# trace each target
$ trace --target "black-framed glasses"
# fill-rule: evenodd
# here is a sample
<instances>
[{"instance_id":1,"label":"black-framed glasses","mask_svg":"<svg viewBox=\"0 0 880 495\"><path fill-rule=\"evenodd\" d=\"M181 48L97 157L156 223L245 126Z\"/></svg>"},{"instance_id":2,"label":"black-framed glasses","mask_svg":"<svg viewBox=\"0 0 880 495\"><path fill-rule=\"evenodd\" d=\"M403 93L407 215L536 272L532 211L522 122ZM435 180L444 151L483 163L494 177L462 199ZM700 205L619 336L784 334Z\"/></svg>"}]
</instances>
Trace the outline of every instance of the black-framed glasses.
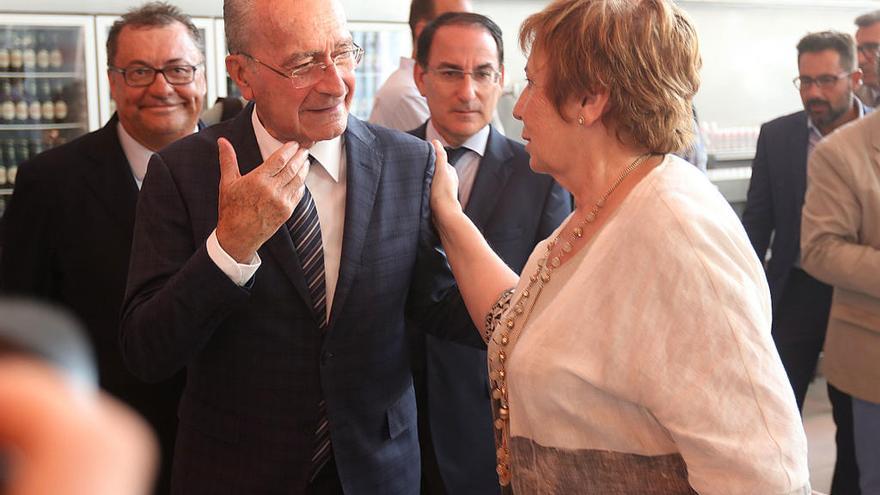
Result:
<instances>
[{"instance_id":1,"label":"black-framed glasses","mask_svg":"<svg viewBox=\"0 0 880 495\"><path fill-rule=\"evenodd\" d=\"M330 63L324 62L312 61L301 64L291 69L283 69L263 61L245 52L238 53L267 68L279 76L289 79L296 89L306 88L318 82L324 75L326 69L332 65L344 72L349 73L355 69L362 59L364 52L362 48L352 43L349 47L330 54Z\"/></svg>"},{"instance_id":2,"label":"black-framed glasses","mask_svg":"<svg viewBox=\"0 0 880 495\"><path fill-rule=\"evenodd\" d=\"M441 67L443 68L428 68L427 70L436 75L439 82L451 85L460 84L468 74L476 85L485 87L497 83L500 79L501 73L493 68L481 68L471 71L465 71L453 68Z\"/></svg>"},{"instance_id":3,"label":"black-framed glasses","mask_svg":"<svg viewBox=\"0 0 880 495\"><path fill-rule=\"evenodd\" d=\"M122 74L126 84L132 87L143 87L150 86L154 81L157 74L161 73L167 82L172 85L185 85L193 82L197 70L200 65L177 64L158 68L137 65L125 68L121 68L110 66L108 70Z\"/></svg>"},{"instance_id":4,"label":"black-framed glasses","mask_svg":"<svg viewBox=\"0 0 880 495\"><path fill-rule=\"evenodd\" d=\"M825 74L816 77L802 76L794 78L792 82L797 89L802 90L808 89L811 86L815 85L820 89L828 89L832 87L840 80L849 76L856 71L843 73L837 75Z\"/></svg>"},{"instance_id":5,"label":"black-framed glasses","mask_svg":"<svg viewBox=\"0 0 880 495\"><path fill-rule=\"evenodd\" d=\"M857 51L861 53L862 55L877 58L878 53L880 53L880 43L869 42L865 43L857 45Z\"/></svg>"}]
</instances>

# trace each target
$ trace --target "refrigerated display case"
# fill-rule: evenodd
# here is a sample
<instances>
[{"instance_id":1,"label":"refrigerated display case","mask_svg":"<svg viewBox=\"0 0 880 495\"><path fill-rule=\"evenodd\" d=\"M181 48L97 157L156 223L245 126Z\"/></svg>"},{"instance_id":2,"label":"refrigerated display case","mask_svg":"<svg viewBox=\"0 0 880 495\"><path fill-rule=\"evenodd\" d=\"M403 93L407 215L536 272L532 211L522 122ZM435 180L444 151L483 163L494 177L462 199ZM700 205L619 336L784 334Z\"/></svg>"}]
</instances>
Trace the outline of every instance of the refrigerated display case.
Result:
<instances>
[{"instance_id":1,"label":"refrigerated display case","mask_svg":"<svg viewBox=\"0 0 880 495\"><path fill-rule=\"evenodd\" d=\"M95 74L94 25L92 16L3 14L0 23L0 217L13 190L19 164L34 155L98 128L97 84Z\"/></svg>"},{"instance_id":2,"label":"refrigerated display case","mask_svg":"<svg viewBox=\"0 0 880 495\"><path fill-rule=\"evenodd\" d=\"M102 125L110 119L115 111L115 105L110 96L109 80L106 73L108 63L107 58L106 43L110 28L119 16L104 16L95 16L95 22L97 37L98 91L99 97L100 121ZM204 67L206 80L207 92L205 100L206 105L211 106L217 97L216 77L217 63L218 59L215 52L215 24L213 18L192 18L193 23L199 30L204 44L205 58L205 63Z\"/></svg>"},{"instance_id":3,"label":"refrigerated display case","mask_svg":"<svg viewBox=\"0 0 880 495\"><path fill-rule=\"evenodd\" d=\"M351 113L364 120L368 118L373 105L376 91L390 74L398 68L400 56L410 56L412 49L411 37L408 24L393 22L360 22L354 21L349 23L354 42L365 50L364 57L356 71L355 93L352 104ZM227 55L223 19L216 19L215 31L217 62L217 80L218 96L240 96L237 86L226 73L224 60Z\"/></svg>"}]
</instances>

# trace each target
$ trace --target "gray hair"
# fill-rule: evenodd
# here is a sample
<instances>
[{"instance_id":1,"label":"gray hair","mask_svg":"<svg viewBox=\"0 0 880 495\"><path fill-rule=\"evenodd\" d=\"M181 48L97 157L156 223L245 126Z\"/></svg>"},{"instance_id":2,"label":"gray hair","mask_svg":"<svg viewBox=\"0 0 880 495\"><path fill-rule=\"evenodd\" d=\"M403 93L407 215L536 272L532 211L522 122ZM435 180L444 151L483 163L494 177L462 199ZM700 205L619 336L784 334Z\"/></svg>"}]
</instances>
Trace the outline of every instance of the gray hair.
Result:
<instances>
[{"instance_id":1,"label":"gray hair","mask_svg":"<svg viewBox=\"0 0 880 495\"><path fill-rule=\"evenodd\" d=\"M249 26L252 15L255 9L254 0L224 0L223 11L225 23L225 33L227 49L230 54L237 54L246 51L250 32Z\"/></svg>"},{"instance_id":2,"label":"gray hair","mask_svg":"<svg viewBox=\"0 0 880 495\"><path fill-rule=\"evenodd\" d=\"M880 21L880 10L876 10L859 16L855 19L855 24L860 28L868 27Z\"/></svg>"},{"instance_id":3,"label":"gray hair","mask_svg":"<svg viewBox=\"0 0 880 495\"><path fill-rule=\"evenodd\" d=\"M182 12L179 8L164 2L155 1L147 3L139 7L130 10L112 25L108 34L106 45L108 61L112 66L115 62L115 57L117 53L119 33L127 26L136 27L164 27L177 22L186 27L194 43L204 57L204 41L199 30L193 23L190 17Z\"/></svg>"}]
</instances>

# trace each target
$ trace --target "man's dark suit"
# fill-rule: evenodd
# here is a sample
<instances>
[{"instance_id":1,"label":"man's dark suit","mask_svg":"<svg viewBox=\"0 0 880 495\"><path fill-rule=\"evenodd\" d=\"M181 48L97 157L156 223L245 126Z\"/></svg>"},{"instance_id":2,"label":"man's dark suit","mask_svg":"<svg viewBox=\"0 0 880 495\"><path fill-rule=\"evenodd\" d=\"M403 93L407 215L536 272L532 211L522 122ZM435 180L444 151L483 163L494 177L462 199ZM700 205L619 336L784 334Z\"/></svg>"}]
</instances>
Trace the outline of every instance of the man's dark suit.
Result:
<instances>
[{"instance_id":1,"label":"man's dark suit","mask_svg":"<svg viewBox=\"0 0 880 495\"><path fill-rule=\"evenodd\" d=\"M419 413L428 417L422 424L423 450L433 445L433 452L423 453L425 461L435 457L445 491L450 494L486 494L499 492L498 478L495 472L496 458L489 394L486 351L414 331L417 384L421 385L419 365L423 354L425 393L419 393ZM571 211L571 197L548 175L537 174L530 169L528 156L523 145L509 139L491 127L484 155L481 159L465 212L482 233L492 248L512 270L519 273L538 242L549 236ZM410 133L422 140L426 137L427 123ZM434 470L435 466L426 466L425 470ZM428 490L437 491L437 486Z\"/></svg>"},{"instance_id":2,"label":"man's dark suit","mask_svg":"<svg viewBox=\"0 0 880 495\"><path fill-rule=\"evenodd\" d=\"M167 493L176 424L177 402L184 382L181 374L160 385L147 385L133 376L124 366L118 344L119 316L125 289L138 189L117 134L118 121L115 115L103 128L41 154L21 166L15 191L3 220L4 249L0 266L0 285L5 293L30 296L56 303L73 311L85 324L97 357L101 387L131 405L149 420L160 438L165 465L156 493Z\"/></svg>"},{"instance_id":3,"label":"man's dark suit","mask_svg":"<svg viewBox=\"0 0 880 495\"><path fill-rule=\"evenodd\" d=\"M171 492L180 494L303 493L307 484L320 396L326 401L334 454L340 480L347 494L413 494L418 492L419 468L415 402L405 336L405 312L427 325L435 321L439 329L464 329L461 339L481 346L480 335L467 325L468 318L431 225L429 198L434 158L428 145L410 136L370 125L350 116L344 136L347 183L343 242L338 283L327 328L322 335L314 315L300 263L284 225L258 251L263 264L245 287L238 287L209 259L205 242L217 224L219 172L217 138L224 135L235 148L242 174L253 170L262 160L251 123L252 104L237 117L170 146L152 158L138 204L130 274L122 325L123 354L129 367L144 379L159 380L186 366L188 379L182 400Z\"/></svg>"},{"instance_id":4,"label":"man's dark suit","mask_svg":"<svg viewBox=\"0 0 880 495\"><path fill-rule=\"evenodd\" d=\"M773 308L773 337L795 394L798 408L802 409L808 386L813 377L824 340L831 303L832 288L815 279L795 265L800 255L800 237L801 215L806 187L807 149L809 135L806 112L800 111L771 121L761 126L743 218L743 224L759 258L764 261L769 247L771 256L765 265ZM858 493L858 476L854 456L850 397L828 385L837 425L838 458L831 493L847 494Z\"/></svg>"}]
</instances>

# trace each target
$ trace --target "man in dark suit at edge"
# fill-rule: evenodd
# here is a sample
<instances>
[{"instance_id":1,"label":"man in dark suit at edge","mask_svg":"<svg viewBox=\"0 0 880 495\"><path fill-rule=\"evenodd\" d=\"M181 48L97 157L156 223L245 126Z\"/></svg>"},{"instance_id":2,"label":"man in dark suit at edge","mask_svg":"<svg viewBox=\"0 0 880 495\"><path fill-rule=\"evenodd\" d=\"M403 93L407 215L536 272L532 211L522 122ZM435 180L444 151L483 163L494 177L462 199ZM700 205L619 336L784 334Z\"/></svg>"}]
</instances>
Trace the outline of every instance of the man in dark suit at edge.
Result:
<instances>
[{"instance_id":1,"label":"man in dark suit at edge","mask_svg":"<svg viewBox=\"0 0 880 495\"><path fill-rule=\"evenodd\" d=\"M148 3L124 15L111 27L107 42L111 96L118 111L103 128L41 154L22 165L13 197L4 216L3 255L0 264L0 283L4 293L38 297L71 309L85 324L98 361L101 386L146 417L159 436L162 449L162 467L155 493L167 493L175 434L177 404L183 384L183 374L170 374L162 384L145 384L125 369L118 344L119 316L124 295L138 191L152 153L185 136L192 134L197 128L206 87L202 38L190 19L177 8L163 3Z\"/></svg>"},{"instance_id":2,"label":"man in dark suit at edge","mask_svg":"<svg viewBox=\"0 0 880 495\"><path fill-rule=\"evenodd\" d=\"M827 31L808 34L797 44L799 76L793 81L799 90L805 110L776 119L763 125L759 136L743 218L743 223L759 258L764 261L769 250L771 254L765 265L773 308L773 337L794 391L798 407L802 411L808 386L814 375L825 337L831 303L832 288L804 272L800 264L800 238L801 214L806 188L807 159L815 146L822 138L837 128L864 115L868 110L853 94L861 83L861 71L855 66L855 47L851 35ZM828 391L837 428L837 458L831 493L848 495L859 492L853 437L851 398L828 383Z\"/></svg>"},{"instance_id":3,"label":"man in dark suit at edge","mask_svg":"<svg viewBox=\"0 0 880 495\"><path fill-rule=\"evenodd\" d=\"M145 379L159 380L185 367L188 381L182 397L171 493L417 494L420 473L415 404L405 336L405 313L423 325L480 346L481 340L468 317L430 223L429 198L434 159L429 145L409 135L364 123L348 115L354 90L354 70L363 53L352 41L340 2L324 0L227 0L223 6L228 47L227 70L251 104L238 116L154 154L139 202L121 336L124 356L130 369Z\"/></svg>"},{"instance_id":4,"label":"man in dark suit at edge","mask_svg":"<svg viewBox=\"0 0 880 495\"><path fill-rule=\"evenodd\" d=\"M529 166L529 157L522 145L503 136L490 123L503 87L504 74L502 32L488 17L471 13L446 13L426 26L418 39L417 62L414 72L416 86L426 99L430 113L429 120L410 133L422 139L438 140L447 148L449 159L459 174L459 194L466 213L483 233L491 246L514 271L519 272L537 243L551 234L570 212L570 196L549 176L534 173ZM489 494L499 492L485 351L414 331L414 362L424 361L424 379L416 372L425 491L431 494Z\"/></svg>"}]
</instances>

